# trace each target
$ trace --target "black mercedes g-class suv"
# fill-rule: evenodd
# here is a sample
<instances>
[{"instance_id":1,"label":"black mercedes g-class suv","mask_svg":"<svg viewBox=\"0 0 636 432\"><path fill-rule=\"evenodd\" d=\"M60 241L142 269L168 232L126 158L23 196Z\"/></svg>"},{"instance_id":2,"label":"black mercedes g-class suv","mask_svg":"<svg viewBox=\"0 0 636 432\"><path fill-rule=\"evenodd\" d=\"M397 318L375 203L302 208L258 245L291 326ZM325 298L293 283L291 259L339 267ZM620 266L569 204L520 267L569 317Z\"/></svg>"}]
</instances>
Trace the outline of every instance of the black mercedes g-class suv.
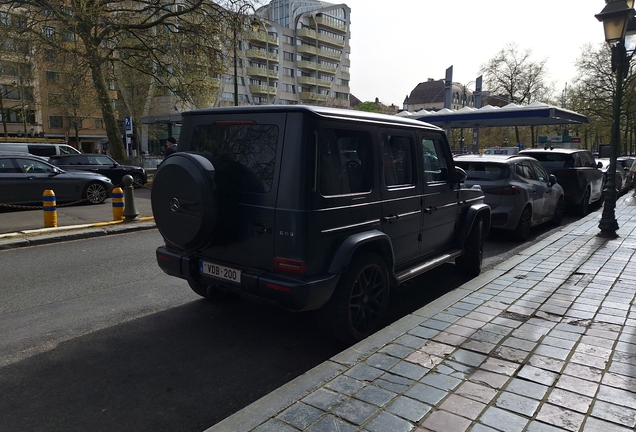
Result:
<instances>
[{"instance_id":1,"label":"black mercedes g-class suv","mask_svg":"<svg viewBox=\"0 0 636 432\"><path fill-rule=\"evenodd\" d=\"M275 106L271 105L204 109L184 112L178 152L168 157L157 169L152 186L152 207L156 224L166 243L156 250L158 264L165 273L186 280L197 294L213 300L230 291L238 291L277 302L285 308L296 311L317 310L322 328L345 343L358 341L373 333L388 304L390 289L438 265L454 260L459 270L469 277L480 273L484 241L490 226L490 207L484 204L481 189L461 189L466 173L455 167L444 131L421 121L355 111L308 106Z\"/></svg>"}]
</instances>

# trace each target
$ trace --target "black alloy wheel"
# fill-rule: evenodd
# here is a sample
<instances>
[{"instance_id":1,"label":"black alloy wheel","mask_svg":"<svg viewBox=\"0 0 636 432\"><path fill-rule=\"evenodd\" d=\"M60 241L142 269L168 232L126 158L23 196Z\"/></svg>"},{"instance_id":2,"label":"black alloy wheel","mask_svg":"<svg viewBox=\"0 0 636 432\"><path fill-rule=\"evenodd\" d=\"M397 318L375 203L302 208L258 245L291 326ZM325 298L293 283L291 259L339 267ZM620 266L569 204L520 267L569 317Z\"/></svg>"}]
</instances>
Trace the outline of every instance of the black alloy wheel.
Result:
<instances>
[{"instance_id":1,"label":"black alloy wheel","mask_svg":"<svg viewBox=\"0 0 636 432\"><path fill-rule=\"evenodd\" d=\"M346 344L352 344L367 337L377 330L378 325L388 306L389 294L389 278L386 264L379 256L373 253L363 253L353 259L348 272L343 275L332 297L328 302L319 312L319 318L321 327L332 336Z\"/></svg>"}]
</instances>

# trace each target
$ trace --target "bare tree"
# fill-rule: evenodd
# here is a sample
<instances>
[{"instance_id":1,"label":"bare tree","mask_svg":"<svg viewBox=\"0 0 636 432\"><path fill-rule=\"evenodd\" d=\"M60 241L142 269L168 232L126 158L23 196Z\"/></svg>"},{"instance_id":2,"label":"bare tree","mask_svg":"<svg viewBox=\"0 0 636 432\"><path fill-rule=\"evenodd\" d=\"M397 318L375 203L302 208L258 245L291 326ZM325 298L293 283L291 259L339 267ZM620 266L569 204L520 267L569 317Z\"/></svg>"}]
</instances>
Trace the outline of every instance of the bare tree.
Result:
<instances>
[{"instance_id":1,"label":"bare tree","mask_svg":"<svg viewBox=\"0 0 636 432\"><path fill-rule=\"evenodd\" d=\"M185 102L193 102L209 88L210 77L219 54L218 29L222 22L220 15L221 5L234 3L241 0L226 0L215 2L208 0L117 0L108 1L83 0L0 0L0 8L22 18L21 32L36 41L39 49L51 48L61 53L71 53L82 59L90 71L113 155L117 159L122 160L124 156L124 147L108 82L113 75L113 64L122 63L127 67L151 76L160 92L170 94ZM79 43L67 43L70 36Z\"/></svg>"},{"instance_id":2,"label":"bare tree","mask_svg":"<svg viewBox=\"0 0 636 432\"><path fill-rule=\"evenodd\" d=\"M529 104L536 101L548 100L553 88L546 82L548 73L546 66L547 58L539 61L532 60L532 49L521 50L516 43L509 43L493 57L481 66L480 73L484 78L484 83L489 92L509 99L519 104ZM519 129L515 127L516 139L519 143ZM532 132L532 139L534 142L534 132Z\"/></svg>"}]
</instances>

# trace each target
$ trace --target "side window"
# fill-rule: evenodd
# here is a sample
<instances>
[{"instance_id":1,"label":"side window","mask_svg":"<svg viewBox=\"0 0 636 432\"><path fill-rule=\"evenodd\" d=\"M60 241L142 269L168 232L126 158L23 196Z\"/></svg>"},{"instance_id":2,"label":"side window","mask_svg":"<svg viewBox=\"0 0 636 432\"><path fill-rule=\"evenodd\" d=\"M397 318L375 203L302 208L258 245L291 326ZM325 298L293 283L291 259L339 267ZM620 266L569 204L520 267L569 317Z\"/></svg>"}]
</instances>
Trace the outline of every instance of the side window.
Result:
<instances>
[{"instance_id":1,"label":"side window","mask_svg":"<svg viewBox=\"0 0 636 432\"><path fill-rule=\"evenodd\" d=\"M421 147L423 155L424 171L424 178L427 183L445 181L449 180L448 164L443 150L442 143L437 139L432 139L424 138L421 142Z\"/></svg>"},{"instance_id":2,"label":"side window","mask_svg":"<svg viewBox=\"0 0 636 432\"><path fill-rule=\"evenodd\" d=\"M28 148L28 152L35 155L42 156L51 156L56 154L56 151L55 146L51 145L29 145Z\"/></svg>"},{"instance_id":3,"label":"side window","mask_svg":"<svg viewBox=\"0 0 636 432\"><path fill-rule=\"evenodd\" d=\"M385 185L389 187L394 186L402 186L415 184L414 170L413 144L412 139L406 136L382 134L382 156Z\"/></svg>"},{"instance_id":4,"label":"side window","mask_svg":"<svg viewBox=\"0 0 636 432\"><path fill-rule=\"evenodd\" d=\"M540 163L532 162L532 165L536 174L538 180L547 184L549 180L549 176L547 172L542 166Z\"/></svg>"},{"instance_id":5,"label":"side window","mask_svg":"<svg viewBox=\"0 0 636 432\"><path fill-rule=\"evenodd\" d=\"M24 173L48 173L53 171L53 168L48 165L35 160L27 159L17 159L17 163L21 168Z\"/></svg>"},{"instance_id":6,"label":"side window","mask_svg":"<svg viewBox=\"0 0 636 432\"><path fill-rule=\"evenodd\" d=\"M592 168L596 167L596 164L594 159L592 155L588 152L583 152L579 155L581 155L583 161L582 165L586 167L590 167Z\"/></svg>"},{"instance_id":7,"label":"side window","mask_svg":"<svg viewBox=\"0 0 636 432\"><path fill-rule=\"evenodd\" d=\"M361 131L338 129L325 129L319 135L319 188L322 195L327 196L370 192L373 185L373 154L372 139L369 133Z\"/></svg>"},{"instance_id":8,"label":"side window","mask_svg":"<svg viewBox=\"0 0 636 432\"><path fill-rule=\"evenodd\" d=\"M517 174L524 178L532 180L536 180L537 179L533 170L529 162L525 161L521 161L516 164L516 170Z\"/></svg>"}]
</instances>

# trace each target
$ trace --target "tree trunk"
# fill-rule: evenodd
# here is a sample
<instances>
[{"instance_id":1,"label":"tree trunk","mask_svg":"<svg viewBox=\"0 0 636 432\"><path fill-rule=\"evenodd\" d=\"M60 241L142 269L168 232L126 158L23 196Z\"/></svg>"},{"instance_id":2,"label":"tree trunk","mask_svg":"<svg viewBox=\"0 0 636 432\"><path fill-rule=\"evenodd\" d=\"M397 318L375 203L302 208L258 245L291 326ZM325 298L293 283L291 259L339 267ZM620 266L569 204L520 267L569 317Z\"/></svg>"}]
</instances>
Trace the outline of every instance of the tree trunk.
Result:
<instances>
[{"instance_id":1,"label":"tree trunk","mask_svg":"<svg viewBox=\"0 0 636 432\"><path fill-rule=\"evenodd\" d=\"M120 130L115 115L114 107L111 103L106 80L103 69L104 60L97 54L96 48L87 43L86 46L87 58L91 70L92 76L106 129L107 135L110 145L110 152L114 159L121 161L125 160L124 148Z\"/></svg>"}]
</instances>

